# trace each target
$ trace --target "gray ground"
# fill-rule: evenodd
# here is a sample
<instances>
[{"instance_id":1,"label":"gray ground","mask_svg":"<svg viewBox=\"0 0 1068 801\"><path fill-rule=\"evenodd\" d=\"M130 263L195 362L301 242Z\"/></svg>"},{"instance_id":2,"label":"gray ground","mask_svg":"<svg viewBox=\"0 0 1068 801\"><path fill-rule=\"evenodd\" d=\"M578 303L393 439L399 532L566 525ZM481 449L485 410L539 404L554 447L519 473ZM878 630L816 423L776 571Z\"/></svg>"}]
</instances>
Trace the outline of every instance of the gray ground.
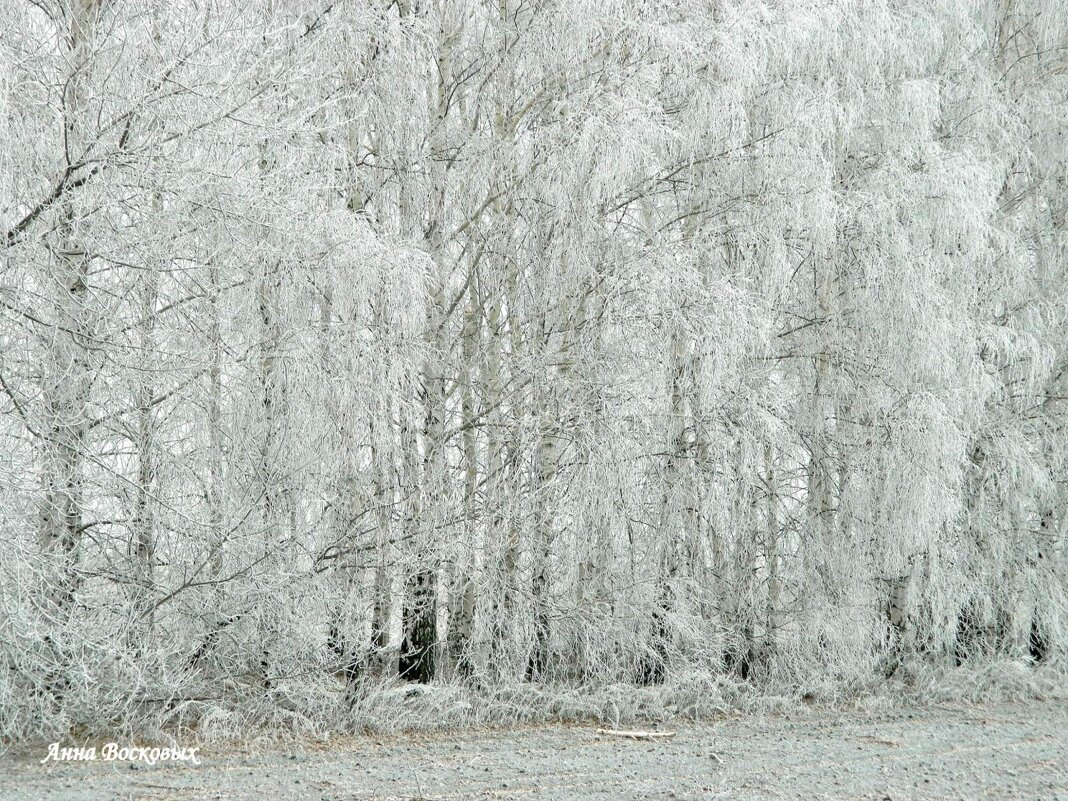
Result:
<instances>
[{"instance_id":1,"label":"gray ground","mask_svg":"<svg viewBox=\"0 0 1068 801\"><path fill-rule=\"evenodd\" d=\"M365 737L272 750L203 750L201 766L167 765L135 769L114 763L36 763L46 752L0 755L0 797L3 801L149 799L161 801L201 799L360 801L367 799L681 799L1019 799L1068 800L1068 703L1051 701L996 705L848 713L808 710L787 716L732 718L700 724L684 723L660 726L678 734L669 740L638 742L597 735L595 726L562 726L415 736Z\"/></svg>"}]
</instances>

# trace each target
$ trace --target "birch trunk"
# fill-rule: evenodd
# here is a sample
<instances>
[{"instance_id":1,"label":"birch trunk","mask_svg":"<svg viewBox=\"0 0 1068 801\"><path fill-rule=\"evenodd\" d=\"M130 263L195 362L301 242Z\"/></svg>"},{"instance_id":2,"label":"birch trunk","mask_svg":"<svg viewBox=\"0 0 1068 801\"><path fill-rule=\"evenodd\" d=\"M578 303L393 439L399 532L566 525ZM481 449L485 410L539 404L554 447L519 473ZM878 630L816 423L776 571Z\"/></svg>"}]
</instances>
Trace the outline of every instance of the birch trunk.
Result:
<instances>
[{"instance_id":1,"label":"birch trunk","mask_svg":"<svg viewBox=\"0 0 1068 801\"><path fill-rule=\"evenodd\" d=\"M83 466L87 448L89 399L93 379L90 346L93 330L89 269L91 262L82 245L81 218L76 200L68 196L59 209L53 251L55 257L50 284L55 319L42 392L45 410L41 442L43 463L39 537L46 567L42 609L57 637L45 635L55 667L45 681L56 697L62 695L68 683L65 628L71 623L79 580L78 568L85 509ZM71 68L63 96L63 119L67 167L75 169L87 141L87 85L92 65L94 24L97 11L96 0L74 0L70 6L69 61Z\"/></svg>"},{"instance_id":2,"label":"birch trunk","mask_svg":"<svg viewBox=\"0 0 1068 801\"><path fill-rule=\"evenodd\" d=\"M477 365L478 337L481 326L476 290L470 287L465 308L462 338L463 365L461 409L462 414L464 482L463 509L466 551L460 557L454 587L455 598L450 616L449 649L453 672L460 678L471 677L476 659L473 637L477 602L478 576L481 570L481 527L477 519L476 498L478 483L478 456L475 425L475 385Z\"/></svg>"},{"instance_id":3,"label":"birch trunk","mask_svg":"<svg viewBox=\"0 0 1068 801\"><path fill-rule=\"evenodd\" d=\"M686 394L684 385L687 355L687 342L676 324L672 331L669 350L667 430L665 464L663 473L658 526L659 544L657 587L650 632L650 650L639 671L639 683L654 684L662 682L665 677L674 638L669 620L675 605L676 579L680 564L680 529L682 523L680 489L681 463L686 451Z\"/></svg>"},{"instance_id":4,"label":"birch trunk","mask_svg":"<svg viewBox=\"0 0 1068 801\"><path fill-rule=\"evenodd\" d=\"M442 545L436 541L445 523L445 447L444 436L446 389L443 359L448 350L444 343L445 309L445 280L448 267L445 249L447 183L449 83L452 67L452 21L447 17L448 3L443 0L436 8L439 24L436 65L437 79L429 140L432 161L428 219L424 236L432 262L424 341L425 361L422 371L422 392L424 405L422 499L422 520L413 521L416 529L421 532L415 572L409 582L401 660L401 676L420 682L430 682L435 676L441 643L438 630L438 601Z\"/></svg>"},{"instance_id":5,"label":"birch trunk","mask_svg":"<svg viewBox=\"0 0 1068 801\"><path fill-rule=\"evenodd\" d=\"M517 394L521 391L520 359L523 352L523 332L519 312L519 256L513 236L517 216L513 196L506 188L515 180L516 166L509 158L513 137L508 115L514 96L512 61L504 57L496 87L492 125L495 167L489 190L494 221L502 228L502 242L491 258L491 281L480 282L480 292L486 313L487 342L485 347L484 380L487 396L487 469L485 505L488 510L487 543L495 569L491 578L500 609L491 624L490 662L498 677L511 681L520 677L526 665L520 661L525 651L521 638L524 591L520 574L521 550L520 532L515 521L519 479L517 451L521 434L519 418L521 402ZM509 0L498 0L495 21L502 59L514 45L516 36L509 11Z\"/></svg>"},{"instance_id":6,"label":"birch trunk","mask_svg":"<svg viewBox=\"0 0 1068 801\"><path fill-rule=\"evenodd\" d=\"M138 346L143 358L136 396L137 418L136 448L138 463L133 514L134 552L137 565L132 606L139 629L139 651L150 637L154 624L154 611L152 597L155 581L155 543L156 537L155 494L157 490L157 427L154 403L156 366L152 355L156 352L155 327L159 274L156 265L148 265L142 292L140 315L141 319ZM158 194L153 199L154 210L160 211L162 204Z\"/></svg>"},{"instance_id":7,"label":"birch trunk","mask_svg":"<svg viewBox=\"0 0 1068 801\"><path fill-rule=\"evenodd\" d=\"M767 573L767 603L765 613L765 637L763 651L766 659L777 652L779 632L781 625L780 620L782 585L780 501L778 478L776 469L774 448L769 444L765 448L765 480L767 491L767 526L765 544L765 557Z\"/></svg>"}]
</instances>

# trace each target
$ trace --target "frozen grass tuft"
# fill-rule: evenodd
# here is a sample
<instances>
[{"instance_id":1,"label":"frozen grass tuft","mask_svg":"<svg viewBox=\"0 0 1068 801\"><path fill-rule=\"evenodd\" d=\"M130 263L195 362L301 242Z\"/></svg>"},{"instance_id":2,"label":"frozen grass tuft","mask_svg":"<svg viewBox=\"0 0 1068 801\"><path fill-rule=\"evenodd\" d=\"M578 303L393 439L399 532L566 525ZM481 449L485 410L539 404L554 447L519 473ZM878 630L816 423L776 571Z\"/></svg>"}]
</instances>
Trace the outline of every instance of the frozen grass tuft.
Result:
<instances>
[{"instance_id":1,"label":"frozen grass tuft","mask_svg":"<svg viewBox=\"0 0 1068 801\"><path fill-rule=\"evenodd\" d=\"M972 667L916 667L906 678L861 685L811 681L793 686L756 685L727 675L694 671L669 675L663 684L644 688L622 683L598 685L554 685L525 683L485 688L461 683L406 684L388 680L365 686L363 695L350 705L339 681L265 689L249 685L228 687L224 701L207 698L175 698L166 703L111 705L108 722L99 717L92 725L63 716L51 716L48 737L84 741L120 737L161 744L197 742L219 744L326 740L338 736L583 723L619 727L649 725L676 720L701 721L739 714L787 714L809 705L873 711L918 704L957 702L976 703L1068 699L1068 673L1060 663L1036 667L1023 661L1003 659Z\"/></svg>"},{"instance_id":2,"label":"frozen grass tuft","mask_svg":"<svg viewBox=\"0 0 1068 801\"><path fill-rule=\"evenodd\" d=\"M914 700L936 703L956 701L983 703L1003 701L1068 699L1068 674L1063 663L1035 666L1024 660L1014 659L999 659L985 663L951 668L939 668L924 666L918 668L910 695Z\"/></svg>"}]
</instances>

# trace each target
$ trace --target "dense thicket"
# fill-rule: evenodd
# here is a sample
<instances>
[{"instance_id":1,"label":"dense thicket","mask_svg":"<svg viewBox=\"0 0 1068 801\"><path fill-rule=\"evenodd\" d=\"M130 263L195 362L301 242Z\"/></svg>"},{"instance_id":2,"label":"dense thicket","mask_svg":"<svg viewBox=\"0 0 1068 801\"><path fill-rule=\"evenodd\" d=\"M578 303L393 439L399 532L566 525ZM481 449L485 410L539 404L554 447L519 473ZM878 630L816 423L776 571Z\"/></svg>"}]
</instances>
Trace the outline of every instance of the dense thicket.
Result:
<instances>
[{"instance_id":1,"label":"dense thicket","mask_svg":"<svg viewBox=\"0 0 1068 801\"><path fill-rule=\"evenodd\" d=\"M391 0L291 3L280 0L0 0L0 518L0 736L19 737L112 719L258 703L310 718L346 708L382 678L464 681L478 685L660 683L692 671L731 674L764 686L846 685L926 665L1005 658L1058 661L1068 649L1068 259L1068 5L1040 0L642 1Z\"/></svg>"}]
</instances>

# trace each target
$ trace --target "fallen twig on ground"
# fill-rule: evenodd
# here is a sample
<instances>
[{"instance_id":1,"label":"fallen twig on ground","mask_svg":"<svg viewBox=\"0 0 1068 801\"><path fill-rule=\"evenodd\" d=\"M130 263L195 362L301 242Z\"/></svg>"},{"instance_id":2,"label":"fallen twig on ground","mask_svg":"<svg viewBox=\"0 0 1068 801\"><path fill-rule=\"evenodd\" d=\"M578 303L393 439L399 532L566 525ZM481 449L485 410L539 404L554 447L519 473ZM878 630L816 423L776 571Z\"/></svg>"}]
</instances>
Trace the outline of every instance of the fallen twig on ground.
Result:
<instances>
[{"instance_id":1,"label":"fallen twig on ground","mask_svg":"<svg viewBox=\"0 0 1068 801\"><path fill-rule=\"evenodd\" d=\"M670 738L675 736L677 732L643 731L630 731L603 729L597 729L597 733L601 735L623 737L637 740Z\"/></svg>"}]
</instances>

